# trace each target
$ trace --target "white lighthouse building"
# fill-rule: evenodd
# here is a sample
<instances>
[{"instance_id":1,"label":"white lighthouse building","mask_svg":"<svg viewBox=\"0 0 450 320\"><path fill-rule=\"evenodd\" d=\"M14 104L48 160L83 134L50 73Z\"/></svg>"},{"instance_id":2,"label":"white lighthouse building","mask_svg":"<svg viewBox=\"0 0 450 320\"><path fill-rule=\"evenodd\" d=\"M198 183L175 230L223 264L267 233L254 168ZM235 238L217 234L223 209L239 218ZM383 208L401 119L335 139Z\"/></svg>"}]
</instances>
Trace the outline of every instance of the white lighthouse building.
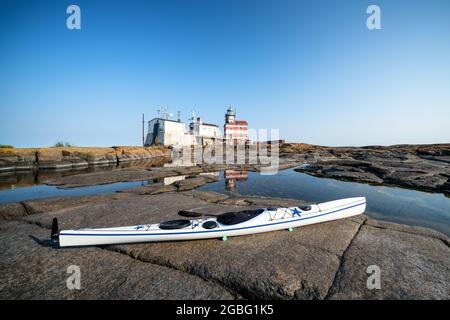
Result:
<instances>
[{"instance_id":1,"label":"white lighthouse building","mask_svg":"<svg viewBox=\"0 0 450 320\"><path fill-rule=\"evenodd\" d=\"M206 145L220 143L224 140L218 125L203 122L202 117L196 117L194 110L190 120L189 129L186 130L184 122L181 121L180 113L178 113L178 120L172 119L172 115L164 108L158 110L158 116L148 122L148 131L145 143L145 146L157 145L178 147L196 145Z\"/></svg>"}]
</instances>

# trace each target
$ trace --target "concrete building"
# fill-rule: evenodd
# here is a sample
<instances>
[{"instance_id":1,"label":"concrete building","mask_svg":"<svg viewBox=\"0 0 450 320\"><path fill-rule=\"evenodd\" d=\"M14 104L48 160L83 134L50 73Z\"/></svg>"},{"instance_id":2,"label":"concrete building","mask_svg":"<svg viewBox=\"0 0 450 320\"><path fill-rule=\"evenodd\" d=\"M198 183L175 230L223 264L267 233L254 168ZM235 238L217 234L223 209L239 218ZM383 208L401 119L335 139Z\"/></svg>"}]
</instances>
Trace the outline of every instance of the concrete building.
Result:
<instances>
[{"instance_id":1,"label":"concrete building","mask_svg":"<svg viewBox=\"0 0 450 320\"><path fill-rule=\"evenodd\" d=\"M247 121L241 120L236 120L236 110L230 107L227 111L225 115L224 134L224 138L227 144L245 144L249 142L248 133L248 125Z\"/></svg>"},{"instance_id":2,"label":"concrete building","mask_svg":"<svg viewBox=\"0 0 450 320\"><path fill-rule=\"evenodd\" d=\"M145 146L157 145L166 146L186 146L196 144L194 137L186 132L185 128L185 124L179 120L177 121L158 117L153 119L148 122L148 132L146 137Z\"/></svg>"},{"instance_id":3,"label":"concrete building","mask_svg":"<svg viewBox=\"0 0 450 320\"><path fill-rule=\"evenodd\" d=\"M195 138L197 145L206 145L215 144L221 142L223 138L218 125L203 122L203 121L200 117L196 117L198 118L190 123L190 132Z\"/></svg>"},{"instance_id":4,"label":"concrete building","mask_svg":"<svg viewBox=\"0 0 450 320\"><path fill-rule=\"evenodd\" d=\"M158 112L158 116L148 122L148 130L144 146L157 145L178 147L196 145L206 145L220 143L224 140L218 125L206 123L199 117L195 117L195 113L193 112L189 126L189 130L186 132L185 124L181 120L180 114L178 112L178 120L173 120L171 114L167 112L167 109L160 109Z\"/></svg>"}]
</instances>

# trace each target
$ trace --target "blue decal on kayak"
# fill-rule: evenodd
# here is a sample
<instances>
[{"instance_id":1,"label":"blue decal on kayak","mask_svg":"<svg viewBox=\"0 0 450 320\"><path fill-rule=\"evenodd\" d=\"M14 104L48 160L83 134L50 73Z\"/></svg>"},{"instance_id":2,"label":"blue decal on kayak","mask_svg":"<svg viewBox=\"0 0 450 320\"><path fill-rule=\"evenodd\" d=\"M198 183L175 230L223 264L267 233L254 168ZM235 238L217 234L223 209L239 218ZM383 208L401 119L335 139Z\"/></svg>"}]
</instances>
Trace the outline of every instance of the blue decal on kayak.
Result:
<instances>
[{"instance_id":1,"label":"blue decal on kayak","mask_svg":"<svg viewBox=\"0 0 450 320\"><path fill-rule=\"evenodd\" d=\"M298 216L301 217L300 213L302 212L300 211L296 208L292 209L291 210L293 218L294 216Z\"/></svg>"}]
</instances>

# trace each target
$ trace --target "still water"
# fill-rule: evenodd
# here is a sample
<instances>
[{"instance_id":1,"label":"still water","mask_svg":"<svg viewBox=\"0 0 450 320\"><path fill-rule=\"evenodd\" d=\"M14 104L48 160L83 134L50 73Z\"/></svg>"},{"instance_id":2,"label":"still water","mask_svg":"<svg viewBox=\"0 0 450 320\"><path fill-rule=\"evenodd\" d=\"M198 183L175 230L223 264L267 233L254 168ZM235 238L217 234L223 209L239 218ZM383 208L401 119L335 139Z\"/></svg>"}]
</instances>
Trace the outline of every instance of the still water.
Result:
<instances>
[{"instance_id":1,"label":"still water","mask_svg":"<svg viewBox=\"0 0 450 320\"><path fill-rule=\"evenodd\" d=\"M441 194L430 193L394 187L376 186L351 182L345 182L331 179L314 177L291 170L280 171L277 175L263 175L252 172L247 173L228 171L222 174L223 180L216 183L204 185L198 189L246 196L259 196L300 199L312 202L323 202L347 197L362 196L367 197L367 215L373 218L399 223L432 228L450 236L450 199Z\"/></svg>"},{"instance_id":2,"label":"still water","mask_svg":"<svg viewBox=\"0 0 450 320\"><path fill-rule=\"evenodd\" d=\"M4 189L0 190L0 204L3 203L16 202L26 200L40 199L59 196L83 196L114 192L130 188L141 186L148 184L146 181L138 182L122 182L109 184L67 189L59 188L55 186L39 185L23 187L16 187L8 189Z\"/></svg>"},{"instance_id":3,"label":"still water","mask_svg":"<svg viewBox=\"0 0 450 320\"><path fill-rule=\"evenodd\" d=\"M367 197L367 215L373 218L400 223L431 228L444 233L450 236L450 199L441 194L435 194L393 187L378 186L313 177L290 169L282 171L275 175L263 175L259 173L228 170L220 173L222 179L218 182L205 185L197 190L218 192L241 196L259 196L300 199L312 202L323 202L347 197L362 196ZM6 180L0 189L0 203L3 203L58 196L81 196L113 192L152 183L154 181L128 182L77 188L61 189L53 186L41 185L6 187Z\"/></svg>"}]
</instances>

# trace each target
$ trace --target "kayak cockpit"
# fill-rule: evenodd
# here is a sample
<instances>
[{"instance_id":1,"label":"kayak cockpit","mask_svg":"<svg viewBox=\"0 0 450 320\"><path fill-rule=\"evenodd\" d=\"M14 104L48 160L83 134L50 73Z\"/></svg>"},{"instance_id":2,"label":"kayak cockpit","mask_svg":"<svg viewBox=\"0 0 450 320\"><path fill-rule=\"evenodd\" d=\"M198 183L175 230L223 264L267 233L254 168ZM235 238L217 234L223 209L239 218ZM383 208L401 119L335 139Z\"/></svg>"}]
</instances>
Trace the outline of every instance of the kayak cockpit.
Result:
<instances>
[{"instance_id":1,"label":"kayak cockpit","mask_svg":"<svg viewBox=\"0 0 450 320\"><path fill-rule=\"evenodd\" d=\"M267 210L263 209L257 209L255 210L248 210L237 212L230 212L224 213L218 216L217 217L217 222L221 224L226 226L239 224L250 220L258 216Z\"/></svg>"},{"instance_id":2,"label":"kayak cockpit","mask_svg":"<svg viewBox=\"0 0 450 320\"><path fill-rule=\"evenodd\" d=\"M191 225L191 221L186 219L180 219L176 220L171 220L162 222L159 224L159 228L163 230L171 230L185 228L190 226Z\"/></svg>"}]
</instances>

